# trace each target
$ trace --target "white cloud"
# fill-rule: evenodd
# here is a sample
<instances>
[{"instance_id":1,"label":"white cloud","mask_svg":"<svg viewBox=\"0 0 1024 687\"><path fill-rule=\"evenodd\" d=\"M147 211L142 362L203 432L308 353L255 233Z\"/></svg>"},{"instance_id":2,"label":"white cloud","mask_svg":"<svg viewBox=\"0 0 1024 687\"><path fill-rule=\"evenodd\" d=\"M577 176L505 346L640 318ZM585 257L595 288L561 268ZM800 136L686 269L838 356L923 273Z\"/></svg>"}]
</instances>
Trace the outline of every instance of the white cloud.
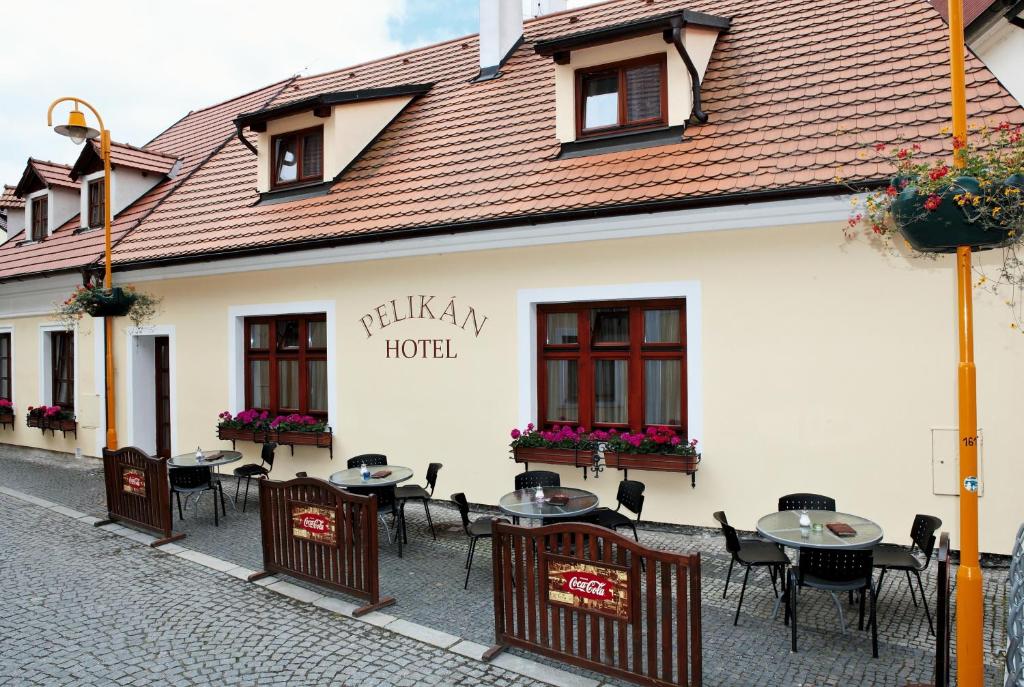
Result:
<instances>
[{"instance_id":1,"label":"white cloud","mask_svg":"<svg viewBox=\"0 0 1024 687\"><path fill-rule=\"evenodd\" d=\"M142 145L191 110L207 106L299 72L318 73L398 52L405 48L389 38L387 20L402 15L403 0L374 0L370 2L315 0L284 2L278 0L153 2L149 0L95 0L89 3L62 0L39 2L19 3L6 8L0 64L0 182L16 183L29 156L69 163L79 154L77 148L45 127L46 108L55 97L71 95L86 99L98 108L115 140Z\"/></svg>"}]
</instances>

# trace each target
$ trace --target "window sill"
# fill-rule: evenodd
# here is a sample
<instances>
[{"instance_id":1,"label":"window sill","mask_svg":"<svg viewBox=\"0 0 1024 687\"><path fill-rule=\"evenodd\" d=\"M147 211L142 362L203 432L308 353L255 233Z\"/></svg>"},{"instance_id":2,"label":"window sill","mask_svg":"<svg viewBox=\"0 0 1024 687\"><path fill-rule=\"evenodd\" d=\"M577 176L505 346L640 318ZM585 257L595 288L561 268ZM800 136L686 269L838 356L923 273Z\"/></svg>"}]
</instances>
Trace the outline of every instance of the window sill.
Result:
<instances>
[{"instance_id":1,"label":"window sill","mask_svg":"<svg viewBox=\"0 0 1024 687\"><path fill-rule=\"evenodd\" d=\"M260 198L256 205L266 205L326 195L333 184L333 180L327 180L293 185L261 193Z\"/></svg>"},{"instance_id":2,"label":"window sill","mask_svg":"<svg viewBox=\"0 0 1024 687\"><path fill-rule=\"evenodd\" d=\"M637 131L630 131L585 138L562 144L558 159L565 159L667 145L681 142L685 126L680 125Z\"/></svg>"}]
</instances>

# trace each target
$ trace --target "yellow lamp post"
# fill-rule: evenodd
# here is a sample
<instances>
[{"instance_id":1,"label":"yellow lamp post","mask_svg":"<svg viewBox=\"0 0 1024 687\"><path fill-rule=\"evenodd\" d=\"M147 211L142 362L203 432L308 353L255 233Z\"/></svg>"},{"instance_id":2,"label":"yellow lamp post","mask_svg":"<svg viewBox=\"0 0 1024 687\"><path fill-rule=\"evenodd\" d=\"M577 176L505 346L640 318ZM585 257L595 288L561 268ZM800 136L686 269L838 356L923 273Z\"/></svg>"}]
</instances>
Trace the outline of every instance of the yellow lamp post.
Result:
<instances>
[{"instance_id":1,"label":"yellow lamp post","mask_svg":"<svg viewBox=\"0 0 1024 687\"><path fill-rule=\"evenodd\" d=\"M983 610L982 577L979 560L978 527L977 430L976 377L973 348L973 307L972 303L971 250L970 246L959 246L957 252L959 362L958 371L960 550L960 565L957 575L957 625L956 640L958 685L983 685ZM955 166L960 169L964 164L962 149L967 139L963 19L962 0L948 0L952 106Z\"/></svg>"},{"instance_id":2,"label":"yellow lamp post","mask_svg":"<svg viewBox=\"0 0 1024 687\"><path fill-rule=\"evenodd\" d=\"M53 128L57 133L69 137L75 145L80 145L87 139L100 138L100 153L104 168L104 221L105 265L104 288L108 290L112 288L111 221L111 188L110 135L96 109L86 101L73 97L61 97L50 104L47 114L47 125L52 127L52 117L55 106L63 102L72 102L73 106L66 125L58 125ZM105 330L105 381L107 428L106 447L112 450L117 448L116 415L113 352L113 320L109 316L104 318ZM86 122L85 115L79 109L79 105L88 108L96 118L100 130L89 127Z\"/></svg>"}]
</instances>

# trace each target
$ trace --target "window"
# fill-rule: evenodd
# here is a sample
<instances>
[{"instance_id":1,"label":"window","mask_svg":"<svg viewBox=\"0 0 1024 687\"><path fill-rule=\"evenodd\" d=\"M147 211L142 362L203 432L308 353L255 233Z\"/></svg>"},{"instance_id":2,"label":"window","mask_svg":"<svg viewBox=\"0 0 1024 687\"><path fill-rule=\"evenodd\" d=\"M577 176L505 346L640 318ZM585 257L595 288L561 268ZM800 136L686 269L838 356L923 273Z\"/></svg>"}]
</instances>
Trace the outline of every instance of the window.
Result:
<instances>
[{"instance_id":1,"label":"window","mask_svg":"<svg viewBox=\"0 0 1024 687\"><path fill-rule=\"evenodd\" d=\"M104 181L101 177L88 183L88 227L93 228L102 227L104 224L104 208L105 196Z\"/></svg>"},{"instance_id":2,"label":"window","mask_svg":"<svg viewBox=\"0 0 1024 687\"><path fill-rule=\"evenodd\" d=\"M0 333L0 399L12 401L11 360L12 355L11 346L11 336L10 332Z\"/></svg>"},{"instance_id":3,"label":"window","mask_svg":"<svg viewBox=\"0 0 1024 687\"><path fill-rule=\"evenodd\" d=\"M41 196L32 200L32 216L31 239L35 241L42 240L47 236L48 230L48 200L46 195Z\"/></svg>"},{"instance_id":4,"label":"window","mask_svg":"<svg viewBox=\"0 0 1024 687\"><path fill-rule=\"evenodd\" d=\"M321 126L312 129L275 136L272 139L272 186L277 187L312 181L321 181L323 177L323 130Z\"/></svg>"},{"instance_id":5,"label":"window","mask_svg":"<svg viewBox=\"0 0 1024 687\"><path fill-rule=\"evenodd\" d=\"M57 331L50 333L51 341L51 389L52 397L51 404L70 410L74 410L74 337L72 332Z\"/></svg>"},{"instance_id":6,"label":"window","mask_svg":"<svg viewBox=\"0 0 1024 687\"><path fill-rule=\"evenodd\" d=\"M637 431L652 425L673 427L686 433L686 366L685 301L661 300L538 305L538 401L540 425L570 424L593 428L616 428Z\"/></svg>"},{"instance_id":7,"label":"window","mask_svg":"<svg viewBox=\"0 0 1024 687\"><path fill-rule=\"evenodd\" d=\"M297 413L323 417L327 416L327 327L325 314L246 318L244 322L245 338L245 407L269 411L271 415Z\"/></svg>"},{"instance_id":8,"label":"window","mask_svg":"<svg viewBox=\"0 0 1024 687\"><path fill-rule=\"evenodd\" d=\"M666 60L664 53L623 62L578 70L576 74L577 82L577 136L585 136L609 133L624 129L647 128L664 125L667 121Z\"/></svg>"}]
</instances>

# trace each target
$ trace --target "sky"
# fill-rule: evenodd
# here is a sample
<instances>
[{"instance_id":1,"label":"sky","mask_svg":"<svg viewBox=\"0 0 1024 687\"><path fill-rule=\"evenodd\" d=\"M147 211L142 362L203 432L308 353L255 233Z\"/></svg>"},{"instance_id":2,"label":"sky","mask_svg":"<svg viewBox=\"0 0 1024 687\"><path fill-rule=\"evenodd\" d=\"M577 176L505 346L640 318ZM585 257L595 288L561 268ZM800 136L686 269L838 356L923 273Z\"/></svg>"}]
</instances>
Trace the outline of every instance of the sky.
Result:
<instances>
[{"instance_id":1,"label":"sky","mask_svg":"<svg viewBox=\"0 0 1024 687\"><path fill-rule=\"evenodd\" d=\"M142 146L191 110L202 108L296 74L316 74L371 60L422 45L477 32L479 0L296 0L176 0L167 3L150 0L50 0L12 5L5 13L3 48L0 60L0 183L17 184L29 156L71 164L80 152L70 141L46 128L46 109L56 97L72 95L90 102L99 110L114 140ZM60 109L54 120L66 121L66 109ZM570 0L569 7L590 3L586 0ZM283 14L289 8L301 8L301 13ZM531 2L524 0L524 14Z\"/></svg>"}]
</instances>

